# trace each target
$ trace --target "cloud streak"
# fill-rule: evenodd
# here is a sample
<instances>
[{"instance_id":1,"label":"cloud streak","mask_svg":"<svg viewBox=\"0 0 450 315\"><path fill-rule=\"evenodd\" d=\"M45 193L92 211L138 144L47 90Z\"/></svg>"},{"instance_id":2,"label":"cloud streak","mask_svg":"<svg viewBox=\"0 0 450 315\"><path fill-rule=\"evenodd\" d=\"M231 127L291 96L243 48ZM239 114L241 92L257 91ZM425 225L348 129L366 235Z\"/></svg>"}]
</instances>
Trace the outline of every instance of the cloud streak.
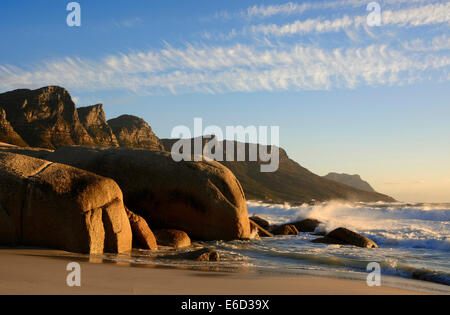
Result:
<instances>
[{"instance_id":1,"label":"cloud streak","mask_svg":"<svg viewBox=\"0 0 450 315\"><path fill-rule=\"evenodd\" d=\"M415 40L408 42L403 43L403 47L407 50L424 52L431 51L435 51L450 50L450 37L445 34L435 37L427 41L419 38Z\"/></svg>"},{"instance_id":2,"label":"cloud streak","mask_svg":"<svg viewBox=\"0 0 450 315\"><path fill-rule=\"evenodd\" d=\"M365 8L371 1L351 0L340 0L342 1L320 2L305 2L301 3L289 2L278 5L255 5L241 12L241 16L266 18L278 15L291 15L302 14L307 11L316 10L339 9L349 7L353 8L357 7L361 7ZM378 1L382 6L390 8L394 6L396 7L402 4L417 4L430 3L430 0L386 0L382 1ZM230 16L228 13L226 16Z\"/></svg>"},{"instance_id":3,"label":"cloud streak","mask_svg":"<svg viewBox=\"0 0 450 315\"><path fill-rule=\"evenodd\" d=\"M296 41L282 40L283 36L308 33L319 34L366 27L366 16L355 16L344 15L335 19L316 18L283 25L267 24L255 25L245 29L246 35L263 34L262 38L256 35L246 44L237 43L228 45L187 44L179 49L165 43L165 48L111 55L99 60L73 57L43 62L37 65L19 68L13 65L0 65L0 91L28 87L32 88L47 85L61 85L77 91L93 91L118 89L150 94L173 93L220 93L233 92L326 90L339 88L352 89L360 86L401 85L424 80L450 81L450 55L443 53L450 48L450 39L444 34L427 40L419 39L397 43L394 48L371 37L360 47L353 47L353 42L345 48L320 47L317 42L309 45ZM444 3L432 3L418 7L410 7L395 11L383 11L383 25L396 25L408 28L429 25L447 29L450 19L450 2ZM355 5L361 1L342 0L335 2L323 2L298 4L290 3L279 6L254 6L250 14L287 14L313 8L326 8L340 4ZM131 19L124 22L123 27L129 27L141 23L140 19ZM232 38L239 33L234 31ZM417 0L413 3L423 3Z\"/></svg>"},{"instance_id":4,"label":"cloud streak","mask_svg":"<svg viewBox=\"0 0 450 315\"><path fill-rule=\"evenodd\" d=\"M361 16L351 17L345 14L343 17L332 20L328 20L320 18L303 20L298 20L292 23L282 25L270 24L265 24L255 25L250 27L250 33L257 34L262 34L266 36L282 36L298 34L336 32L351 28L359 28L366 25L367 16ZM442 24L443 23L450 25L450 2L446 3L432 4L414 8L409 8L395 11L387 10L382 10L382 26L418 27L418 26Z\"/></svg>"},{"instance_id":5,"label":"cloud streak","mask_svg":"<svg viewBox=\"0 0 450 315\"><path fill-rule=\"evenodd\" d=\"M361 48L334 49L329 50L297 44L287 48L272 48L264 49L238 44L229 47L193 46L189 45L183 49L176 49L170 46L158 51L139 52L108 57L100 61L95 61L78 58L66 58L62 60L44 63L31 69L23 69L6 65L0 66L0 90L7 90L20 87L36 87L44 85L56 84L86 91L125 89L137 92L154 94L167 93L175 94L196 92L207 93L246 92L292 90L325 90L339 88L355 88L359 86L390 85L406 84L420 80L424 73L432 71L445 76L450 65L450 56L430 54L425 58L420 54L403 52L391 49L385 45L371 45Z\"/></svg>"}]
</instances>

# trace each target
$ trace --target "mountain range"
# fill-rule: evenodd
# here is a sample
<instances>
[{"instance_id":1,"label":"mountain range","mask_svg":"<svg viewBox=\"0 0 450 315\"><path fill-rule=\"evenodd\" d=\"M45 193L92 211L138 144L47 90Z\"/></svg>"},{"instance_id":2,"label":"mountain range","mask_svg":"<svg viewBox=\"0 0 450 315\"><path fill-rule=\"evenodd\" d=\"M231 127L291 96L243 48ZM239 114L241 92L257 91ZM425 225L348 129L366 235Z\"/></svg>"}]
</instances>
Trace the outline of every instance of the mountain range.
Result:
<instances>
[{"instance_id":1,"label":"mountain range","mask_svg":"<svg viewBox=\"0 0 450 315\"><path fill-rule=\"evenodd\" d=\"M261 171L261 164L268 164L257 157L257 161L249 161L249 153L251 149L258 153L261 145L245 143L245 161L237 161L237 148L240 143L235 141L231 142L235 155L233 161L227 161L226 154L230 141L219 141L213 137L203 137L202 142L203 146L213 140L216 151L219 147L223 154L221 163L231 170L239 180L244 189L247 199L278 203L280 202L301 203L314 201L335 200L344 200L368 202L379 201L391 202L395 201L393 198L383 194L364 190L316 175L290 158L284 149L279 148L279 167L277 171L265 173ZM180 139L161 139L166 151L171 151L173 145ZM194 139L183 139L181 143L194 147ZM272 148L264 146L264 152L271 152Z\"/></svg>"},{"instance_id":2,"label":"mountain range","mask_svg":"<svg viewBox=\"0 0 450 315\"><path fill-rule=\"evenodd\" d=\"M34 90L22 89L0 94L0 142L26 147L37 147L51 149L74 145L141 148L170 151L177 139L158 139L147 122L136 116L124 115L107 121L102 104L77 108L67 90L57 86L49 86ZM355 177L339 176L332 173L322 177L311 172L290 158L284 149L279 148L280 163L277 172L264 173L260 171L262 160L248 161L248 155L245 162L235 161L224 161L220 162L233 172L243 187L247 199L271 202L290 202L297 203L338 199L356 201L380 201L391 202L395 200L389 196L375 192L369 184ZM226 142L214 140L217 146L222 146L226 155ZM247 153L252 148L260 148L255 144L245 144ZM202 142L204 146L210 139L204 138ZM231 144L237 147L238 141ZM272 148L267 148L271 152Z\"/></svg>"},{"instance_id":3,"label":"mountain range","mask_svg":"<svg viewBox=\"0 0 450 315\"><path fill-rule=\"evenodd\" d=\"M68 91L62 87L51 86L33 90L22 89L0 94L0 141L20 146L27 146L54 149L62 146L73 145L108 146L116 147L121 146L137 148L162 149L161 144L149 125L143 119L129 115L125 115L106 121L105 115L102 104L85 107L76 108Z\"/></svg>"}]
</instances>

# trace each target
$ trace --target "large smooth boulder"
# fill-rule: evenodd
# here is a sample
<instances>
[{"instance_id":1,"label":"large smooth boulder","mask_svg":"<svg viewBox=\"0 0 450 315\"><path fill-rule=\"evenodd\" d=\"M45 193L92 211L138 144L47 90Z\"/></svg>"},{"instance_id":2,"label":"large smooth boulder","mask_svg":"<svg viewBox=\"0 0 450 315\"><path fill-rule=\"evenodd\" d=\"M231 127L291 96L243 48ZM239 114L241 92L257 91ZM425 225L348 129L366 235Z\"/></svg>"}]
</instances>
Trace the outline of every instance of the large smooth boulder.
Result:
<instances>
[{"instance_id":1,"label":"large smooth boulder","mask_svg":"<svg viewBox=\"0 0 450 315\"><path fill-rule=\"evenodd\" d=\"M157 244L163 246L168 246L176 248L182 248L191 246L191 240L187 234L183 231L172 229L163 229L159 230L155 230L154 233L156 237Z\"/></svg>"},{"instance_id":2,"label":"large smooth boulder","mask_svg":"<svg viewBox=\"0 0 450 315\"><path fill-rule=\"evenodd\" d=\"M53 153L53 150L49 149L37 148L25 147L21 147L1 142L0 143L0 152L6 152L23 155L35 158L44 160L48 160L49 155Z\"/></svg>"},{"instance_id":3,"label":"large smooth boulder","mask_svg":"<svg viewBox=\"0 0 450 315\"><path fill-rule=\"evenodd\" d=\"M135 214L127 208L126 210L127 214L130 222L133 235L133 240L135 245L142 249L157 250L158 248L156 239L153 233L149 227L146 221L142 217Z\"/></svg>"},{"instance_id":4,"label":"large smooth boulder","mask_svg":"<svg viewBox=\"0 0 450 315\"><path fill-rule=\"evenodd\" d=\"M139 149L119 148L63 147L46 157L55 162L71 165L115 180L123 191L125 204L137 214L142 216L153 230L160 229L176 229L184 231L193 239L204 240L219 240L248 239L250 235L250 228L245 197L241 185L231 171L217 162L213 161L189 162L175 162L170 153L166 152Z\"/></svg>"},{"instance_id":5,"label":"large smooth boulder","mask_svg":"<svg viewBox=\"0 0 450 315\"><path fill-rule=\"evenodd\" d=\"M118 185L112 180L69 166L8 152L0 152L0 244L10 246L22 245L52 248L73 252L97 254L105 252L118 253L131 251L132 238L131 229L124 207L122 193Z\"/></svg>"}]
</instances>

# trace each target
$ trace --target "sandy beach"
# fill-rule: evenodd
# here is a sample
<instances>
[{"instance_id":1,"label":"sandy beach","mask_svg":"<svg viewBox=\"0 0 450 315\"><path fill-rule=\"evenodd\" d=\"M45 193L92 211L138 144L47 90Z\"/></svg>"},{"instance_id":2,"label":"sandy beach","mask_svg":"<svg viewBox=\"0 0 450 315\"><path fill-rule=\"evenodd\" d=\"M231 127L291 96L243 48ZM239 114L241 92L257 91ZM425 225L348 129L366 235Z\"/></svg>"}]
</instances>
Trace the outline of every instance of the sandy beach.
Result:
<instances>
[{"instance_id":1,"label":"sandy beach","mask_svg":"<svg viewBox=\"0 0 450 315\"><path fill-rule=\"evenodd\" d=\"M78 261L81 267L81 287L67 287L66 278L69 273L65 268L71 259L50 256L53 252L56 256L60 252L47 250L27 249L0 249L0 294L62 294L66 295L89 294L140 294L165 295L263 295L333 294L424 294L420 292L384 287L368 287L365 282L361 281L330 279L319 277L287 276L266 276L258 274L213 272L160 268L140 268L124 265Z\"/></svg>"}]
</instances>

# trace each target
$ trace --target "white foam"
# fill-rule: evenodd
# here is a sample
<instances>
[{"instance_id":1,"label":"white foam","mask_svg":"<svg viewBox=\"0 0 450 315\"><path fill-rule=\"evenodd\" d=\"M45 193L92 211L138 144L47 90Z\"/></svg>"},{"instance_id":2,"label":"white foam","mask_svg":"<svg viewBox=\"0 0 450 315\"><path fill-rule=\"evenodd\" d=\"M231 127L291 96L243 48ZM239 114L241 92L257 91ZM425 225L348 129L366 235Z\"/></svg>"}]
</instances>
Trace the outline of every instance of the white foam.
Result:
<instances>
[{"instance_id":1,"label":"white foam","mask_svg":"<svg viewBox=\"0 0 450 315\"><path fill-rule=\"evenodd\" d=\"M285 223L304 218L313 218L324 222L326 232L338 227L345 227L373 238L379 245L421 248L433 248L443 250L450 250L450 204L431 204L371 203L367 204L361 203L331 202L318 204L313 206L306 204L299 206L293 206L289 204L277 205L251 201L248 205L249 213L263 215L273 224Z\"/></svg>"}]
</instances>

